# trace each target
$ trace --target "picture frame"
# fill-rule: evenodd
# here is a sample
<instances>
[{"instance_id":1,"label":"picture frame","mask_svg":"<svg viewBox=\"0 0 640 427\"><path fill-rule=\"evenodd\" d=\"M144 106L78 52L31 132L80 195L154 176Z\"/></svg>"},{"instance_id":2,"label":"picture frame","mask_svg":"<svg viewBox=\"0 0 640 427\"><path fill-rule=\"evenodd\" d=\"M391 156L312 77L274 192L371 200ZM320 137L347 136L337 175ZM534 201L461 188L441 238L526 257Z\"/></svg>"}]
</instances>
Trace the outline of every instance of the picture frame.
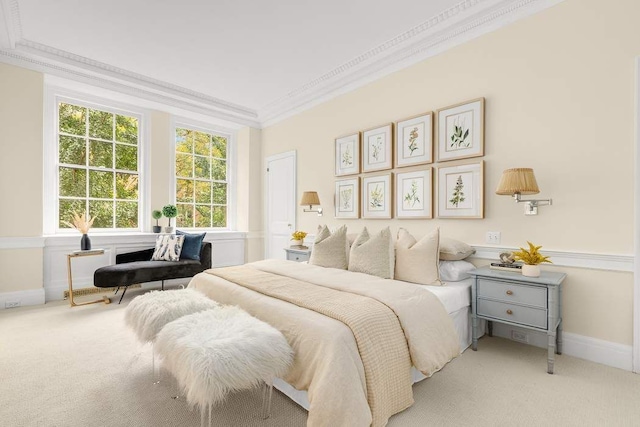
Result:
<instances>
[{"instance_id":1,"label":"picture frame","mask_svg":"<svg viewBox=\"0 0 640 427\"><path fill-rule=\"evenodd\" d=\"M425 168L427 169L403 172L397 172L395 175L395 196L396 218L401 219L429 219L433 218L433 195L432 167Z\"/></svg>"},{"instance_id":2,"label":"picture frame","mask_svg":"<svg viewBox=\"0 0 640 427\"><path fill-rule=\"evenodd\" d=\"M360 205L360 180L357 176L353 178L337 180L335 183L335 200L334 198L335 214L335 218L352 219L356 219L360 217L360 213L359 209Z\"/></svg>"},{"instance_id":3,"label":"picture frame","mask_svg":"<svg viewBox=\"0 0 640 427\"><path fill-rule=\"evenodd\" d=\"M396 122L395 127L395 168L432 163L433 161L433 112L428 112Z\"/></svg>"},{"instance_id":4,"label":"picture frame","mask_svg":"<svg viewBox=\"0 0 640 427\"><path fill-rule=\"evenodd\" d=\"M438 218L479 219L484 218L484 161L479 161L448 166L442 166L438 168Z\"/></svg>"},{"instance_id":5,"label":"picture frame","mask_svg":"<svg viewBox=\"0 0 640 427\"><path fill-rule=\"evenodd\" d=\"M393 122L385 125L370 129L362 132L362 172L370 172L391 169L393 166Z\"/></svg>"},{"instance_id":6,"label":"picture frame","mask_svg":"<svg viewBox=\"0 0 640 427\"><path fill-rule=\"evenodd\" d=\"M382 174L383 175L366 176L362 178L362 218L377 219L391 219L393 214L393 198L392 173Z\"/></svg>"},{"instance_id":7,"label":"picture frame","mask_svg":"<svg viewBox=\"0 0 640 427\"><path fill-rule=\"evenodd\" d=\"M438 154L437 158L439 162L484 156L484 110L485 100L483 97L472 100L446 107L437 111L438 119Z\"/></svg>"},{"instance_id":8,"label":"picture frame","mask_svg":"<svg viewBox=\"0 0 640 427\"><path fill-rule=\"evenodd\" d=\"M361 159L360 152L360 131L352 134L339 137L335 139L335 176L342 176L356 174L360 173L360 163Z\"/></svg>"}]
</instances>

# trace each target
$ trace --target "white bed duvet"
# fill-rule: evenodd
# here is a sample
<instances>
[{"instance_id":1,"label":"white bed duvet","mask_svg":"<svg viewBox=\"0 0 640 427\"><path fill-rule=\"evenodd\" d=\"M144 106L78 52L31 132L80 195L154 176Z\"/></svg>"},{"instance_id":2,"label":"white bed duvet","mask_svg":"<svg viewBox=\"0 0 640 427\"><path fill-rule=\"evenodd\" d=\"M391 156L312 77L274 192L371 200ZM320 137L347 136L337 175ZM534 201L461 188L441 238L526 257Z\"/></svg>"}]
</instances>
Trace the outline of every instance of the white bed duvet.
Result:
<instances>
[{"instance_id":1,"label":"white bed duvet","mask_svg":"<svg viewBox=\"0 0 640 427\"><path fill-rule=\"evenodd\" d=\"M364 371L351 330L342 322L288 302L268 296L214 275L215 270L195 275L189 286L197 289L223 304L238 305L254 316L270 324L283 332L296 353L294 364L284 382L278 381L275 385L309 410L308 426L370 426L372 419L367 400L367 389ZM455 309L469 299L463 285L447 287L430 292L427 287L373 277L363 274L277 260L268 260L246 265L258 270L303 281L309 284L373 298L383 303L395 313L402 326L399 333L404 334L413 365L420 368L422 377L429 376L441 368L459 353L460 346L450 311L461 312ZM375 425L385 425L384 421Z\"/></svg>"}]
</instances>

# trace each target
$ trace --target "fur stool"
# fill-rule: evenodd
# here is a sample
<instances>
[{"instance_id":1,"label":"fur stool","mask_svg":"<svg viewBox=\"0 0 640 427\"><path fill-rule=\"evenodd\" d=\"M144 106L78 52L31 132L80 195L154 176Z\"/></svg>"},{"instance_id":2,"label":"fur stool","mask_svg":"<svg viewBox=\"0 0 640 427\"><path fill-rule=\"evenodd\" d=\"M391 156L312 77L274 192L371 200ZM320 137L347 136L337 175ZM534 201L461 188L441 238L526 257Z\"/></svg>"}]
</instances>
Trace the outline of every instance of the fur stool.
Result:
<instances>
[{"instance_id":1,"label":"fur stool","mask_svg":"<svg viewBox=\"0 0 640 427\"><path fill-rule=\"evenodd\" d=\"M183 390L189 405L198 405L201 411L201 421L204 426L206 407L209 413L209 425L211 422L211 407L223 401L229 392L250 389L264 384L263 407L263 418L268 418L270 414L270 404L273 378L285 375L293 359L293 351L282 334L275 328L255 318L236 306L223 306L215 310L206 311L186 316L166 325L159 333L156 342L157 351L167 369L176 377L179 387Z\"/></svg>"},{"instance_id":2,"label":"fur stool","mask_svg":"<svg viewBox=\"0 0 640 427\"><path fill-rule=\"evenodd\" d=\"M217 308L219 304L198 291L189 289L182 290L158 291L152 291L134 298L129 304L125 312L125 323L132 329L141 343L154 342L158 333L166 324L186 315ZM153 374L157 377L154 353L153 358Z\"/></svg>"}]
</instances>

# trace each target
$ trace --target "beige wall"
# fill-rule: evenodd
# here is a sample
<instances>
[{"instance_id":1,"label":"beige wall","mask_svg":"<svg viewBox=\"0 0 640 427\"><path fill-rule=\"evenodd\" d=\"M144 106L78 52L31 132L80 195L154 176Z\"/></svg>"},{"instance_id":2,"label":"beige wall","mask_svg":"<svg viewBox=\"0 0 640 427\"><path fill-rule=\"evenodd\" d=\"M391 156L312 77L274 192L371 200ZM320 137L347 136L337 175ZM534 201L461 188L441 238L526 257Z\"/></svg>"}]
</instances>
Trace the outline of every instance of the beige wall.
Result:
<instances>
[{"instance_id":1,"label":"beige wall","mask_svg":"<svg viewBox=\"0 0 640 427\"><path fill-rule=\"evenodd\" d=\"M237 133L237 213L237 229L248 231L248 237L245 249L245 259L249 262L262 259L264 254L262 230L263 226L262 205L262 183L261 130L252 128L244 128Z\"/></svg>"},{"instance_id":2,"label":"beige wall","mask_svg":"<svg viewBox=\"0 0 640 427\"><path fill-rule=\"evenodd\" d=\"M486 231L501 231L503 246L519 246L530 240L548 249L596 253L633 254L634 67L636 57L640 55L640 30L635 17L640 16L640 3L633 0L619 0L615 6L596 0L567 0L560 4L509 26L469 42L308 110L263 130L263 157L294 149L298 151L298 189L316 189L327 214L320 220L331 225L346 223L355 232L365 225L373 229L405 227L418 236L439 225L443 235L458 238L472 244L483 244ZM335 137L440 108L476 97L486 97L485 170L485 220L366 220L338 221L333 216L334 175L333 146ZM566 331L626 344L632 343L632 274L560 268L569 273L564 301ZM524 217L522 205L515 205L509 197L493 194L503 169L511 167L533 167L536 173L542 198L553 197L553 206L540 208L539 216ZM318 224L318 217L299 212L297 228L312 232Z\"/></svg>"}]
</instances>

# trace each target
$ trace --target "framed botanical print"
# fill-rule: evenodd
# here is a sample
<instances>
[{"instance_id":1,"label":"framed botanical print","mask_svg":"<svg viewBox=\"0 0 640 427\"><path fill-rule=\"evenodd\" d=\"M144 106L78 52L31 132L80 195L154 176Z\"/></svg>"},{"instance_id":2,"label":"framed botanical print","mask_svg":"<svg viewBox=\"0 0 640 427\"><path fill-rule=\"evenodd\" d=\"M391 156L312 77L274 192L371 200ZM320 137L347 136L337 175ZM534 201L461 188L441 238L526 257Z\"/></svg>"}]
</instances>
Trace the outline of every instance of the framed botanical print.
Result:
<instances>
[{"instance_id":1,"label":"framed botanical print","mask_svg":"<svg viewBox=\"0 0 640 427\"><path fill-rule=\"evenodd\" d=\"M362 218L371 218L388 219L392 218L392 206L393 202L392 193L392 173L375 176L366 176L362 178Z\"/></svg>"},{"instance_id":2,"label":"framed botanical print","mask_svg":"<svg viewBox=\"0 0 640 427\"><path fill-rule=\"evenodd\" d=\"M354 219L359 218L359 200L360 196L359 191L359 180L358 176L353 178L339 180L335 182L335 218Z\"/></svg>"},{"instance_id":3,"label":"framed botanical print","mask_svg":"<svg viewBox=\"0 0 640 427\"><path fill-rule=\"evenodd\" d=\"M426 168L428 169L409 172L395 173L396 218L401 219L428 219L433 217L432 212L432 168Z\"/></svg>"},{"instance_id":4,"label":"framed botanical print","mask_svg":"<svg viewBox=\"0 0 640 427\"><path fill-rule=\"evenodd\" d=\"M392 155L393 157L393 131L392 133L393 124L392 123L372 129L363 132L363 141L362 172L367 172L391 169L393 166Z\"/></svg>"},{"instance_id":5,"label":"framed botanical print","mask_svg":"<svg viewBox=\"0 0 640 427\"><path fill-rule=\"evenodd\" d=\"M484 98L480 98L438 110L438 161L444 161L475 157L484 156Z\"/></svg>"},{"instance_id":6,"label":"framed botanical print","mask_svg":"<svg viewBox=\"0 0 640 427\"><path fill-rule=\"evenodd\" d=\"M396 122L395 151L395 166L400 167L431 163L433 162L433 147L432 130L433 114L431 112Z\"/></svg>"},{"instance_id":7,"label":"framed botanical print","mask_svg":"<svg viewBox=\"0 0 640 427\"><path fill-rule=\"evenodd\" d=\"M453 166L443 166L438 168L438 218L483 218L484 214L483 207L484 192L483 183L483 160L471 163L461 164Z\"/></svg>"},{"instance_id":8,"label":"framed botanical print","mask_svg":"<svg viewBox=\"0 0 640 427\"><path fill-rule=\"evenodd\" d=\"M339 176L357 174L360 172L360 132L357 133L341 137L335 139L335 176Z\"/></svg>"}]
</instances>

